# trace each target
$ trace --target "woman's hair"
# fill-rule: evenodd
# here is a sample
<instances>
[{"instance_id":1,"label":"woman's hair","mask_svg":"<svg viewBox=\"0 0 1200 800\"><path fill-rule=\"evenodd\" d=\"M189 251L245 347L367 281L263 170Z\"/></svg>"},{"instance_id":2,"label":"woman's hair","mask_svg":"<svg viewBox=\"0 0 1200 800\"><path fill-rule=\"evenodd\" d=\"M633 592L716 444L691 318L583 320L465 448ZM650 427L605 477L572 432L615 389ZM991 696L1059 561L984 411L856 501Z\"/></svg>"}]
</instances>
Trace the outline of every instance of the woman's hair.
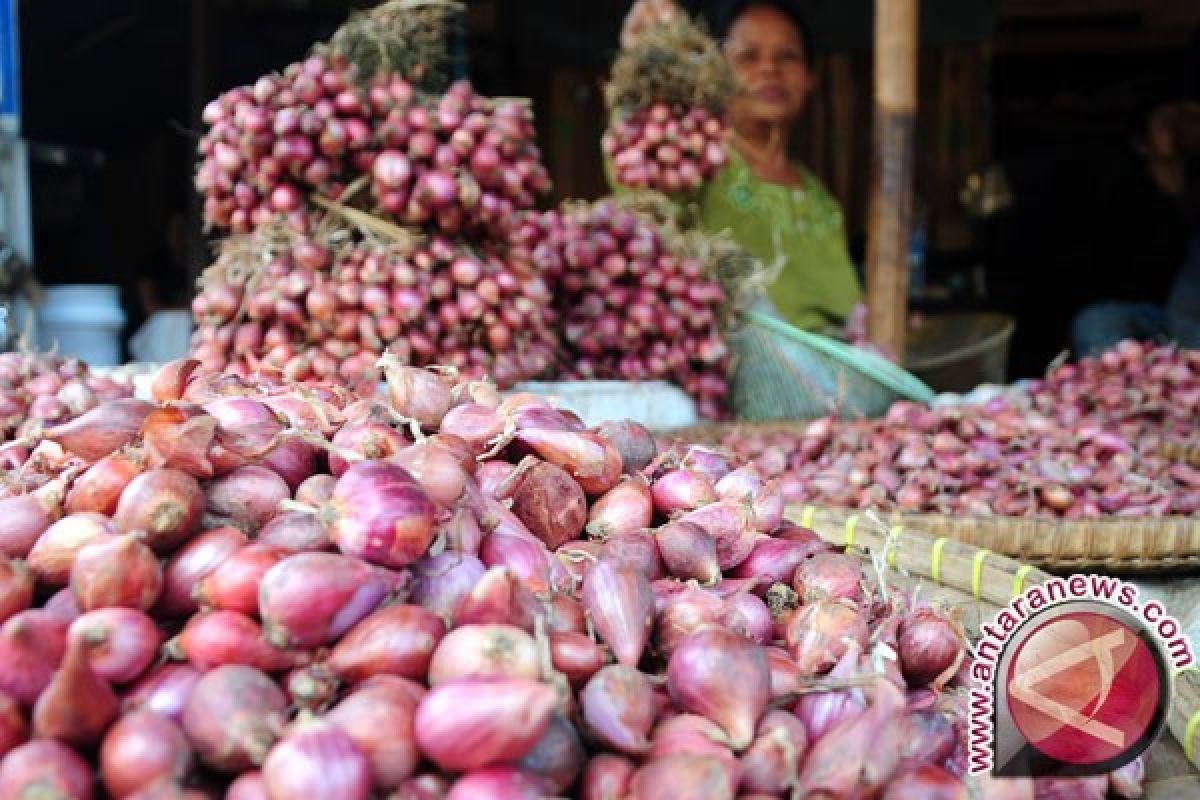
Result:
<instances>
[{"instance_id":1,"label":"woman's hair","mask_svg":"<svg viewBox=\"0 0 1200 800\"><path fill-rule=\"evenodd\" d=\"M1184 186L1182 202L1185 218L1192 228L1194 233L1200 233L1200 153L1186 158L1183 166L1184 174Z\"/></svg>"},{"instance_id":2,"label":"woman's hair","mask_svg":"<svg viewBox=\"0 0 1200 800\"><path fill-rule=\"evenodd\" d=\"M719 40L725 40L738 19L749 10L756 7L765 7L779 12L790 20L799 34L806 58L810 63L814 54L813 40L808 23L797 2L793 0L728 0L719 4L713 17L713 32Z\"/></svg>"},{"instance_id":3,"label":"woman's hair","mask_svg":"<svg viewBox=\"0 0 1200 800\"><path fill-rule=\"evenodd\" d=\"M1196 229L1200 229L1200 103L1192 102L1179 102L1165 107L1161 113L1164 124L1168 129L1175 156L1180 161L1180 168L1183 174L1183 191L1180 199L1188 222Z\"/></svg>"},{"instance_id":4,"label":"woman's hair","mask_svg":"<svg viewBox=\"0 0 1200 800\"><path fill-rule=\"evenodd\" d=\"M1177 146L1183 163L1183 194L1181 198L1186 218L1195 232L1200 233L1200 106L1193 110L1191 125L1178 132Z\"/></svg>"}]
</instances>

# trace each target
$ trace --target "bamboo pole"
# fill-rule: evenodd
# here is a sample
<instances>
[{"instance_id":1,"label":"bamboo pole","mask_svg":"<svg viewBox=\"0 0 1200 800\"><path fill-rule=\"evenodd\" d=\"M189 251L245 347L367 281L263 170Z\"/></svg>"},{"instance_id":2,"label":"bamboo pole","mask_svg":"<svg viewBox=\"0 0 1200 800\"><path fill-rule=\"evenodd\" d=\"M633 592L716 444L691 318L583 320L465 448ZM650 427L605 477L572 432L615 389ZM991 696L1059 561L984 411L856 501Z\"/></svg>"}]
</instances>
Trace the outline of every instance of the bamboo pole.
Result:
<instances>
[{"instance_id":1,"label":"bamboo pole","mask_svg":"<svg viewBox=\"0 0 1200 800\"><path fill-rule=\"evenodd\" d=\"M907 319L908 260L913 198L913 170L917 93L917 13L919 0L875 0L875 69L874 147L869 214L867 269L868 332L872 341L903 358L905 352Z\"/></svg>"}]
</instances>

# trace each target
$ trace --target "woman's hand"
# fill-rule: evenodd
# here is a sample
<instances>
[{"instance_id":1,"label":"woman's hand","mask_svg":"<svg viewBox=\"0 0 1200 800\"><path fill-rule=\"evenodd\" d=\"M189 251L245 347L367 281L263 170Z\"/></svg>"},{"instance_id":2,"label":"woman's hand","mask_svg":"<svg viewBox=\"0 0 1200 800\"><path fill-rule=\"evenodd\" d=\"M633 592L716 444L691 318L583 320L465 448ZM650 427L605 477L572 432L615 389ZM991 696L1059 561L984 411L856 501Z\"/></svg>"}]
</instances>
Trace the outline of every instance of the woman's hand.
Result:
<instances>
[{"instance_id":1,"label":"woman's hand","mask_svg":"<svg viewBox=\"0 0 1200 800\"><path fill-rule=\"evenodd\" d=\"M846 342L854 346L880 356L893 363L899 363L899 359L890 349L874 343L869 339L867 331L868 309L864 303L859 303L853 308L848 316L844 326L842 335ZM923 326L925 319L921 313L913 311L908 315L907 325L910 333L917 331Z\"/></svg>"},{"instance_id":2,"label":"woman's hand","mask_svg":"<svg viewBox=\"0 0 1200 800\"><path fill-rule=\"evenodd\" d=\"M863 303L857 303L847 317L844 328L844 338L853 345L868 340L866 331L868 314L867 306Z\"/></svg>"},{"instance_id":3,"label":"woman's hand","mask_svg":"<svg viewBox=\"0 0 1200 800\"><path fill-rule=\"evenodd\" d=\"M621 33L621 48L628 49L636 45L638 39L646 29L658 24L669 22L678 11L673 0L636 0L626 16Z\"/></svg>"}]
</instances>

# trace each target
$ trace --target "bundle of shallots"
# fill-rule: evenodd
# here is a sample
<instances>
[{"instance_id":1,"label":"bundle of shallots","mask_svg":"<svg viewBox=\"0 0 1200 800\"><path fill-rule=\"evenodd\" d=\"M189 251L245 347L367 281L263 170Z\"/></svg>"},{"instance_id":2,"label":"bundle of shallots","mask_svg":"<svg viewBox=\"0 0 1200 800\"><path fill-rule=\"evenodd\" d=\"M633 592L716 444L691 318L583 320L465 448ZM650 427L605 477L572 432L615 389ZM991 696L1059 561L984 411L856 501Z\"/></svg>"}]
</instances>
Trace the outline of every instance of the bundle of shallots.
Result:
<instances>
[{"instance_id":1,"label":"bundle of shallots","mask_svg":"<svg viewBox=\"0 0 1200 800\"><path fill-rule=\"evenodd\" d=\"M536 145L530 109L519 101L494 101L476 94L468 82L460 81L439 97L418 96L411 84L395 74L379 74L361 87L357 67L326 52L287 67L282 74L263 76L253 86L231 89L205 107L204 120L211 127L201 141L196 186L205 195L205 220L211 226L244 233L264 224L275 213L288 214L299 224L311 192L329 200L351 203L409 225L429 225L450 235L491 230L502 232L514 211L531 208L550 185ZM362 193L366 181L372 191Z\"/></svg>"},{"instance_id":2,"label":"bundle of shallots","mask_svg":"<svg viewBox=\"0 0 1200 800\"><path fill-rule=\"evenodd\" d=\"M429 104L393 108L376 124L375 135L379 149L371 166L371 195L379 213L408 225L428 225L446 234L479 233L503 236L516 212L534 207L538 198L548 192L551 184L536 144L532 113L527 104L516 100L497 101L478 95L466 81L459 81Z\"/></svg>"},{"instance_id":3,"label":"bundle of shallots","mask_svg":"<svg viewBox=\"0 0 1200 800\"><path fill-rule=\"evenodd\" d=\"M732 76L716 42L700 27L680 11L647 27L636 40L618 54L605 92L612 123L602 138L602 150L610 160L616 182L625 187L650 189L671 193L697 189L724 166L728 159L725 143L726 129L723 110L732 91Z\"/></svg>"},{"instance_id":4,"label":"bundle of shallots","mask_svg":"<svg viewBox=\"0 0 1200 800\"><path fill-rule=\"evenodd\" d=\"M490 374L504 387L543 375L556 359L556 318L549 287L533 267L490 241L476 247L439 235L421 236L399 228L357 230L338 217L314 213L304 219L307 232L296 231L294 224L274 220L251 234L227 239L216 263L205 272L192 309L197 322L192 353L205 369L246 376L257 370L280 371L291 380L343 380L351 385L375 379L375 364L384 353L416 365L447 364L476 379Z\"/></svg>"},{"instance_id":5,"label":"bundle of shallots","mask_svg":"<svg viewBox=\"0 0 1200 800\"><path fill-rule=\"evenodd\" d=\"M201 141L196 184L204 195L207 224L234 232L205 276L192 308L198 325L191 352L206 368L245 376L257 370L275 370L294 380L370 381L383 353L414 365L446 364L476 378L489 373L504 386L543 375L556 359L557 325L549 286L527 261L508 251L506 238L517 212L531 208L549 188L527 103L481 97L465 80L448 86L439 79L449 61L443 35L462 4L445 0L393 0L352 18L304 61L223 94L204 110L210 129Z\"/></svg>"},{"instance_id":6,"label":"bundle of shallots","mask_svg":"<svg viewBox=\"0 0 1200 800\"><path fill-rule=\"evenodd\" d=\"M243 234L263 224L276 212L303 218L307 193L316 190L338 196L354 172L370 169L376 119L400 103L412 102L413 89L401 79L382 81L369 91L359 86L358 69L344 59L325 53L288 66L281 74L263 76L254 85L230 89L205 107L202 118L209 127L199 144L200 160L194 185L203 194L206 225Z\"/></svg>"},{"instance_id":7,"label":"bundle of shallots","mask_svg":"<svg viewBox=\"0 0 1200 800\"><path fill-rule=\"evenodd\" d=\"M710 274L710 264L685 248L683 239L650 218L608 198L592 204L569 205L560 210L525 215L513 233L513 252L527 253L554 288L554 299L562 319L563 363L560 374L567 379L668 380L684 388L696 400L700 415L709 419L725 417L729 355L723 335L727 297L720 281Z\"/></svg>"}]
</instances>

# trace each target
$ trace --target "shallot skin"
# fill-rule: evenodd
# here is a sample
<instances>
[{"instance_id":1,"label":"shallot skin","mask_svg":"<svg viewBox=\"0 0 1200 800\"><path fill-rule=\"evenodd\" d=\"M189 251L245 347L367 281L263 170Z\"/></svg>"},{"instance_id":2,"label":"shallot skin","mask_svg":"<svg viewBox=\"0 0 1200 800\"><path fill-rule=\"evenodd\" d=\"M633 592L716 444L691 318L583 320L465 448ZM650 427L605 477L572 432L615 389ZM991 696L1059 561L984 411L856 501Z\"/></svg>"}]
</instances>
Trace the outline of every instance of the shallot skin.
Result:
<instances>
[{"instance_id":1,"label":"shallot skin","mask_svg":"<svg viewBox=\"0 0 1200 800\"><path fill-rule=\"evenodd\" d=\"M396 569L410 565L424 555L435 535L436 508L409 473L400 466L381 461L367 461L354 464L339 478L327 507L328 520L326 524L331 539L343 553L380 566Z\"/></svg>"},{"instance_id":2,"label":"shallot skin","mask_svg":"<svg viewBox=\"0 0 1200 800\"><path fill-rule=\"evenodd\" d=\"M301 553L286 557L267 570L259 585L259 612L268 641L278 647L315 647L330 644L380 605L397 581L396 576L377 569L356 558L328 553ZM309 594L315 587L322 587L315 597Z\"/></svg>"},{"instance_id":3,"label":"shallot skin","mask_svg":"<svg viewBox=\"0 0 1200 800\"><path fill-rule=\"evenodd\" d=\"M27 743L11 751L0 763L0 797L11 798L33 797L45 792L54 797L68 797L74 800L93 800L93 781L87 762L72 749L57 741L50 739L39 739Z\"/></svg>"},{"instance_id":4,"label":"shallot skin","mask_svg":"<svg viewBox=\"0 0 1200 800\"><path fill-rule=\"evenodd\" d=\"M598 633L613 651L619 663L629 666L636 666L644 652L653 622L654 603L650 586L645 577L627 568L616 566L611 560L602 560L588 571L584 579L582 597Z\"/></svg>"}]
</instances>

